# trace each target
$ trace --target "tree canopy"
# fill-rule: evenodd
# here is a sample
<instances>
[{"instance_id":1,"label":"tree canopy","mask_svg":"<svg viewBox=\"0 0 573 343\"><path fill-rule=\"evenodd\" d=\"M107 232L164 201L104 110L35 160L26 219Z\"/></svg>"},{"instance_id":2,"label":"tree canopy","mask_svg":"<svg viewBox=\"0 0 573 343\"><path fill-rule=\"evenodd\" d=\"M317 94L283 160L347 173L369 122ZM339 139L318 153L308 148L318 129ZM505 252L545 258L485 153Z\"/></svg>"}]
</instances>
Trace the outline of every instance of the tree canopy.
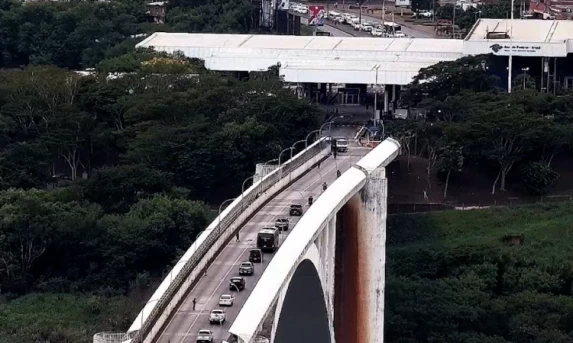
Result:
<instances>
[{"instance_id":1,"label":"tree canopy","mask_svg":"<svg viewBox=\"0 0 573 343\"><path fill-rule=\"evenodd\" d=\"M0 2L0 67L20 67L28 65L54 65L62 68L77 69L96 66L105 58L118 57L133 50L135 44L147 34L157 31L247 33L251 28L251 4L247 1L232 2L217 0L208 0L199 2L173 1L168 12L165 24L152 24L152 19L147 13L146 2L131 0L120 0L108 2L20 2L5 0Z\"/></svg>"},{"instance_id":2,"label":"tree canopy","mask_svg":"<svg viewBox=\"0 0 573 343\"><path fill-rule=\"evenodd\" d=\"M550 190L553 183L558 177L550 167L555 155L569 156L573 135L573 113L568 105L573 98L570 94L549 95L527 87L523 89L517 88L511 95L497 89L497 79L488 72L489 56L469 56L450 62L444 62L422 69L403 93L402 105L426 114L421 118L409 119L405 122L389 123L388 132L400 139L407 152L427 159L428 189L433 169L445 177L444 195L446 199L450 175L458 173L464 167L473 168L490 177L492 184L491 193L495 194L497 189L504 191L508 190L507 177L513 175L512 189L533 194L543 194ZM536 183L531 173L540 176L545 181L540 184ZM538 162L547 167L534 166L524 169L525 165Z\"/></svg>"},{"instance_id":3,"label":"tree canopy","mask_svg":"<svg viewBox=\"0 0 573 343\"><path fill-rule=\"evenodd\" d=\"M0 292L19 294L35 290L56 291L95 291L108 288L117 293L126 292L141 273L157 278L187 249L199 231L205 228L211 216L206 203L217 202L239 192L243 181L254 173L254 164L274 158L280 151L319 126L320 111L291 93L274 74L241 81L205 71L201 63L181 56L138 51L126 56L101 62L101 70L120 74L101 73L85 76L53 67L29 67L23 70L0 71L0 179Z\"/></svg>"}]
</instances>

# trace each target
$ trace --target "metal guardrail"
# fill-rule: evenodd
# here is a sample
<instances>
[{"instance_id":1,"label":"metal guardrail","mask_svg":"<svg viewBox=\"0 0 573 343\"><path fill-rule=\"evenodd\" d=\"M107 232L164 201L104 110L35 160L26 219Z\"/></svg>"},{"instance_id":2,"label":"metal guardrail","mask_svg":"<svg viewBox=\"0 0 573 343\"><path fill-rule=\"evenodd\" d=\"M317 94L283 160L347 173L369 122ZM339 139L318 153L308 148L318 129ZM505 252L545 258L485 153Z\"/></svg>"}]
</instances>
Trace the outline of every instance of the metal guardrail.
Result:
<instances>
[{"instance_id":1,"label":"metal guardrail","mask_svg":"<svg viewBox=\"0 0 573 343\"><path fill-rule=\"evenodd\" d=\"M322 138L272 172L263 178L259 184L254 187L249 188L242 196L238 204L226 215L221 219L217 226L213 231L199 246L193 255L189 259L161 297L143 323L140 329L124 336L124 341L131 340L132 343L142 343L153 327L158 318L164 312L173 296L180 290L183 284L200 261L206 254L211 247L231 225L243 212L245 207L249 206L264 192L284 177L289 177L291 172L295 170L323 150L324 146L323 144L324 138Z\"/></svg>"}]
</instances>

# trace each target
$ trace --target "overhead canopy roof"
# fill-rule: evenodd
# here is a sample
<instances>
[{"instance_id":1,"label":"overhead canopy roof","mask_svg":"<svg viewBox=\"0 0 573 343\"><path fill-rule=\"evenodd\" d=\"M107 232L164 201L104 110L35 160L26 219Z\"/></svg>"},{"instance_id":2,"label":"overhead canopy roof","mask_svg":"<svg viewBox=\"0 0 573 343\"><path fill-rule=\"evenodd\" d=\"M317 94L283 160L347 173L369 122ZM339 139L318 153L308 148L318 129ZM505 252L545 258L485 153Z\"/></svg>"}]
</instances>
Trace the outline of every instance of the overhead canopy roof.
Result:
<instances>
[{"instance_id":1,"label":"overhead canopy roof","mask_svg":"<svg viewBox=\"0 0 573 343\"><path fill-rule=\"evenodd\" d=\"M181 51L187 56L205 60L206 68L223 71L262 71L280 63L281 74L287 82L324 82L329 83L388 84L407 85L420 69L442 61L451 61L467 55L487 54L538 57L564 57L573 50L573 21L479 19L464 40L449 39L403 38L336 37L316 36L252 35L172 33L155 33L139 43L137 47L150 47L171 53Z\"/></svg>"},{"instance_id":2,"label":"overhead canopy roof","mask_svg":"<svg viewBox=\"0 0 573 343\"><path fill-rule=\"evenodd\" d=\"M417 38L374 38L303 36L253 35L162 33L155 33L140 43L138 47L153 47L157 50L169 52L182 51L186 56L204 59L207 68L214 70L239 71L257 71L266 70L277 63L281 63L281 74L287 82L371 83L404 85L410 83L411 79L420 69L445 60L454 60L462 56L463 40L440 40Z\"/></svg>"},{"instance_id":3,"label":"overhead canopy roof","mask_svg":"<svg viewBox=\"0 0 573 343\"><path fill-rule=\"evenodd\" d=\"M569 53L573 52L573 22L564 20L537 20L479 19L465 39L463 53L467 54L490 53L506 56L510 54L515 56L548 57L565 57Z\"/></svg>"}]
</instances>

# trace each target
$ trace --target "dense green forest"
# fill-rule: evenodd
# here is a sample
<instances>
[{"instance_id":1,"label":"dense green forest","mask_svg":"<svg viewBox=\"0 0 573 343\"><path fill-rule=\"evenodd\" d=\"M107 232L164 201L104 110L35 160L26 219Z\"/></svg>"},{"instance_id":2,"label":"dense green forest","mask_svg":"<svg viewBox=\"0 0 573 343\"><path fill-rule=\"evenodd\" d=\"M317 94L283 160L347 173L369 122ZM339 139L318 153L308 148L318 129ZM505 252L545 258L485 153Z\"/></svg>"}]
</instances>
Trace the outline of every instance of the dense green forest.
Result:
<instances>
[{"instance_id":1,"label":"dense green forest","mask_svg":"<svg viewBox=\"0 0 573 343\"><path fill-rule=\"evenodd\" d=\"M147 13L147 1L137 0L116 0L108 2L93 1L65 2L24 2L12 0L0 0L0 68L34 65L53 65L64 68L77 69L95 66L104 59L120 56L131 51L142 35L158 31L247 33L251 28L251 4L244 0L230 2L223 0L191 0L170 1L168 15L165 24L153 24Z\"/></svg>"},{"instance_id":2,"label":"dense green forest","mask_svg":"<svg viewBox=\"0 0 573 343\"><path fill-rule=\"evenodd\" d=\"M253 174L256 163L276 158L279 152L318 127L321 115L318 109L285 89L276 72L252 73L249 80L241 81L205 71L200 62L180 57L142 51L101 63L102 68L131 68L133 72L111 78L105 73L86 76L53 67L31 67L16 71L0 70L0 238L0 342L70 341L87 342L95 329L125 330L153 288L152 283L158 281L214 216L207 204L217 203L238 193L244 180ZM19 325L35 318L36 322L28 327ZM61 321L51 316L62 312Z\"/></svg>"},{"instance_id":3,"label":"dense green forest","mask_svg":"<svg viewBox=\"0 0 573 343\"><path fill-rule=\"evenodd\" d=\"M502 343L564 343L573 341L573 249L573 236L570 231L573 223L573 204L536 205L468 211L450 211L425 214L389 216L387 226L387 267L385 321L385 341L390 343L441 342Z\"/></svg>"}]
</instances>

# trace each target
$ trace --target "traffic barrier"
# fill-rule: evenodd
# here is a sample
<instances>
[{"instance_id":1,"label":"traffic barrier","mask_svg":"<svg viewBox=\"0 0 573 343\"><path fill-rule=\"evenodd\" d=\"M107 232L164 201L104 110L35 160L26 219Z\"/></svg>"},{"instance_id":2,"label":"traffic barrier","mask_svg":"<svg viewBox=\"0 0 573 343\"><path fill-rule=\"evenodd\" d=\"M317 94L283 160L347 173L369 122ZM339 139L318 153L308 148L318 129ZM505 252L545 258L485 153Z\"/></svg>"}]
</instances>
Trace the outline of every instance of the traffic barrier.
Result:
<instances>
[{"instance_id":1,"label":"traffic barrier","mask_svg":"<svg viewBox=\"0 0 573 343\"><path fill-rule=\"evenodd\" d=\"M201 234L174 267L164 280L139 314L125 336L123 341L135 343L149 343L153 342L173 313L213 260L241 226L262 206L291 183L306 173L316 164L328 156L330 152L330 145L322 143L326 138L322 138L267 175L261 180L255 183L241 195L234 200ZM94 343L101 343L96 341L97 333L94 337Z\"/></svg>"}]
</instances>

